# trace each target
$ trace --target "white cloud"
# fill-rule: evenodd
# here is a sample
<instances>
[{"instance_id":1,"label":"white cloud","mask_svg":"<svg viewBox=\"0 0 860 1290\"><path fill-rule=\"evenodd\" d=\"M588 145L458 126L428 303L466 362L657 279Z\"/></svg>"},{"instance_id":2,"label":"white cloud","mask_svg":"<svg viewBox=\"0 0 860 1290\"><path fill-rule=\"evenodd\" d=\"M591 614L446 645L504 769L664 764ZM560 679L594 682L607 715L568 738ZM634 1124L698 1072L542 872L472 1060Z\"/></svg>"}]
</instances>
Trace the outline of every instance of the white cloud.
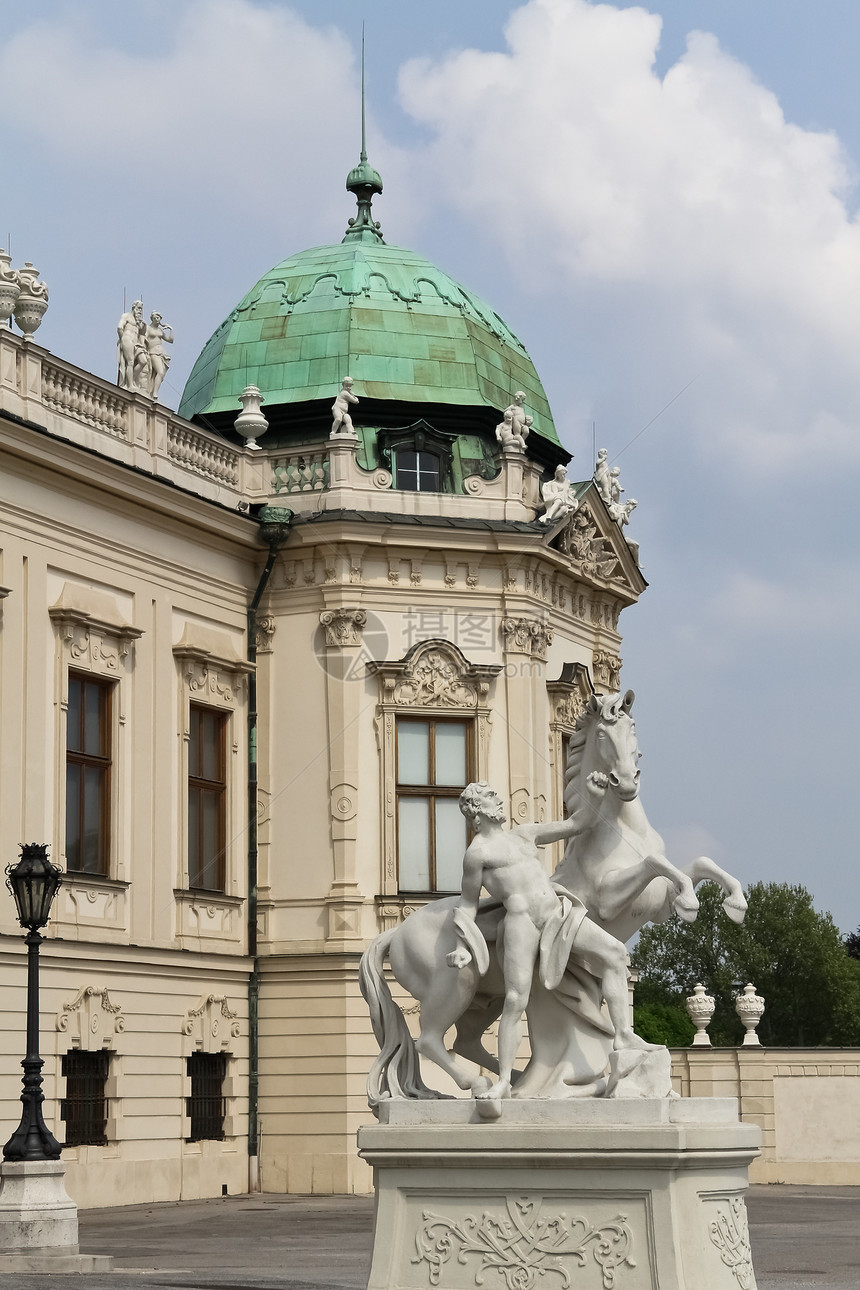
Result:
<instances>
[{"instance_id":1,"label":"white cloud","mask_svg":"<svg viewBox=\"0 0 860 1290\"><path fill-rule=\"evenodd\" d=\"M640 341L648 353L671 352L685 370L706 374L694 395L694 423L708 452L743 451L744 465L757 471L807 467L813 451L831 450L860 461L860 228L845 206L854 175L836 136L787 123L776 97L707 33L692 33L686 52L661 80L654 70L661 19L640 8L619 9L582 0L531 0L514 14L507 28L509 53L458 52L436 62L422 60L405 65L399 82L403 104L435 137L420 165L429 184L502 246L520 279L579 292L612 287L616 292L613 327L624 333L624 292L637 304L635 326L641 330L643 290L652 301L650 333Z\"/></svg>"}]
</instances>

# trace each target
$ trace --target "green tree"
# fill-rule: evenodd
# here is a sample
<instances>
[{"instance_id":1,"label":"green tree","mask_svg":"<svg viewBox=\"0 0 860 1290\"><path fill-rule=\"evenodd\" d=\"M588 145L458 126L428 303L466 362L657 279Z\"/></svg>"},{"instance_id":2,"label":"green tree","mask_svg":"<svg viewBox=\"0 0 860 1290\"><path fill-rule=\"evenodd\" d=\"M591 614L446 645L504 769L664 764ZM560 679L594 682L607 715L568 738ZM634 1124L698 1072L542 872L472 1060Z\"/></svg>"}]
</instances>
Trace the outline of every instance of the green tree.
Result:
<instances>
[{"instance_id":1,"label":"green tree","mask_svg":"<svg viewBox=\"0 0 860 1290\"><path fill-rule=\"evenodd\" d=\"M860 964L848 957L839 931L829 914L815 911L810 893L803 886L775 883L756 883L746 891L749 908L743 925L732 924L721 908L723 893L712 883L699 888L700 910L695 924L685 924L675 917L665 924L644 928L631 960L640 975L639 992L647 982L645 1004L681 1005L698 980L714 996L716 1009L709 1031L713 1044L739 1044L744 1031L734 1011L734 998L745 983L751 980L767 1006L758 1030L762 1044L774 1046L854 1045L860 1042Z\"/></svg>"}]
</instances>

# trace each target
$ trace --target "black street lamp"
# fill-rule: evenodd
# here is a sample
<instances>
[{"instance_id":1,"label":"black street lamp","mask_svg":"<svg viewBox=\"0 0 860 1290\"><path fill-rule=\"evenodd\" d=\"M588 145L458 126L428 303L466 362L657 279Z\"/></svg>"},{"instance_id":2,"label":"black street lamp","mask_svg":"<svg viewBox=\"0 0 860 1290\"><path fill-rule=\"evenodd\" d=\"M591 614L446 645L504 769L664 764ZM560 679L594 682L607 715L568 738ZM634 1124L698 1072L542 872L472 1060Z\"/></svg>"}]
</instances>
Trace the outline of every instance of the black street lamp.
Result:
<instances>
[{"instance_id":1,"label":"black street lamp","mask_svg":"<svg viewBox=\"0 0 860 1290\"><path fill-rule=\"evenodd\" d=\"M26 1055L21 1064L24 1069L22 1099L23 1109L20 1124L2 1150L4 1159L10 1161L55 1160L60 1158L61 1147L45 1125L42 1112L43 1095L41 1070L43 1062L39 1055L39 947L43 939L39 930L47 924L52 902L61 882L61 871L47 859L47 846L43 844L21 844L21 856L17 864L6 868L7 884L15 899L20 924L27 932L26 942L28 949L27 1034Z\"/></svg>"}]
</instances>

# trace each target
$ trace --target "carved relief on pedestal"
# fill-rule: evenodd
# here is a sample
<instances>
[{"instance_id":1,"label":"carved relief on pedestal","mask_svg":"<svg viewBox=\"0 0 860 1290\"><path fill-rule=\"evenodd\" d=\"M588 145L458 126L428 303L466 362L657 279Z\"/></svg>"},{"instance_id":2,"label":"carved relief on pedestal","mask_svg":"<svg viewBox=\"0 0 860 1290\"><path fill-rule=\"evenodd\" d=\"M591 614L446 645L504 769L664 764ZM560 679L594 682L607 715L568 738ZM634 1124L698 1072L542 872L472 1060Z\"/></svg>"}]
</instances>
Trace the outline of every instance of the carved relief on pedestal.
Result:
<instances>
[{"instance_id":1,"label":"carved relief on pedestal","mask_svg":"<svg viewBox=\"0 0 860 1290\"><path fill-rule=\"evenodd\" d=\"M592 1261L598 1265L604 1290L612 1290L617 1284L616 1273L619 1268L637 1266L633 1257L633 1236L625 1215L617 1215L596 1225L581 1215L563 1213L545 1214L543 1196L506 1196L502 1207L451 1217L425 1209L415 1236L414 1264L426 1264L429 1286L463 1285L465 1267L475 1285L483 1285L487 1273L492 1271L507 1290L531 1290L538 1280L547 1279L547 1290L566 1290L571 1283L571 1275ZM548 1279L557 1275L557 1283Z\"/></svg>"},{"instance_id":2,"label":"carved relief on pedestal","mask_svg":"<svg viewBox=\"0 0 860 1290\"><path fill-rule=\"evenodd\" d=\"M362 633L367 621L367 612L360 608L341 608L323 611L319 620L325 631L325 642L327 647L342 648L346 646L356 646L361 644Z\"/></svg>"},{"instance_id":3,"label":"carved relief on pedestal","mask_svg":"<svg viewBox=\"0 0 860 1290\"><path fill-rule=\"evenodd\" d=\"M756 1284L752 1261L746 1208L742 1197L730 1197L722 1201L717 1211L717 1217L708 1224L710 1240L719 1252L722 1263L731 1270L741 1290L755 1290Z\"/></svg>"},{"instance_id":4,"label":"carved relief on pedestal","mask_svg":"<svg viewBox=\"0 0 860 1290\"><path fill-rule=\"evenodd\" d=\"M107 988L89 985L82 988L73 999L62 1004L56 1019L57 1030L67 1036L69 1046L87 1051L95 1051L101 1048L114 1049L116 1036L124 1032L126 1021L122 1013L122 1005L111 1000Z\"/></svg>"},{"instance_id":5,"label":"carved relief on pedestal","mask_svg":"<svg viewBox=\"0 0 860 1290\"><path fill-rule=\"evenodd\" d=\"M620 688L620 672L622 665L622 661L620 657L608 651L595 651L593 655L593 673L595 688L601 692L616 693Z\"/></svg>"},{"instance_id":6,"label":"carved relief on pedestal","mask_svg":"<svg viewBox=\"0 0 860 1290\"><path fill-rule=\"evenodd\" d=\"M192 1040L194 1049L207 1052L217 1052L230 1047L230 1040L239 1036L241 1029L237 1012L230 1008L226 996L212 993L202 997L197 1004L188 1011L183 1022L183 1034Z\"/></svg>"}]
</instances>

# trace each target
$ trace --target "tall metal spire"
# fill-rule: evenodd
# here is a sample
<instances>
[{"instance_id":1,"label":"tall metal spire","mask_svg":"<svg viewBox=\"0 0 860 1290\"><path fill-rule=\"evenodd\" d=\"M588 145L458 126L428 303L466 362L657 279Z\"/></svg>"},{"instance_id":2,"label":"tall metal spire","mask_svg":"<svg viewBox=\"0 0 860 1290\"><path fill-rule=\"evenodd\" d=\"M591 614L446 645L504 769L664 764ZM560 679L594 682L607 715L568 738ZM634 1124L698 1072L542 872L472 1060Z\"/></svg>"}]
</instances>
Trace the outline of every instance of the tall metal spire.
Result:
<instances>
[{"instance_id":1,"label":"tall metal spire","mask_svg":"<svg viewBox=\"0 0 860 1290\"><path fill-rule=\"evenodd\" d=\"M361 65L361 147L359 164L350 171L346 183L347 190L355 194L357 201L357 214L349 220L349 226L343 240L354 238L370 241L382 241L381 226L373 217L371 207L373 196L383 192L382 176L368 163L366 147L365 76L365 36L363 22L362 27Z\"/></svg>"}]
</instances>

